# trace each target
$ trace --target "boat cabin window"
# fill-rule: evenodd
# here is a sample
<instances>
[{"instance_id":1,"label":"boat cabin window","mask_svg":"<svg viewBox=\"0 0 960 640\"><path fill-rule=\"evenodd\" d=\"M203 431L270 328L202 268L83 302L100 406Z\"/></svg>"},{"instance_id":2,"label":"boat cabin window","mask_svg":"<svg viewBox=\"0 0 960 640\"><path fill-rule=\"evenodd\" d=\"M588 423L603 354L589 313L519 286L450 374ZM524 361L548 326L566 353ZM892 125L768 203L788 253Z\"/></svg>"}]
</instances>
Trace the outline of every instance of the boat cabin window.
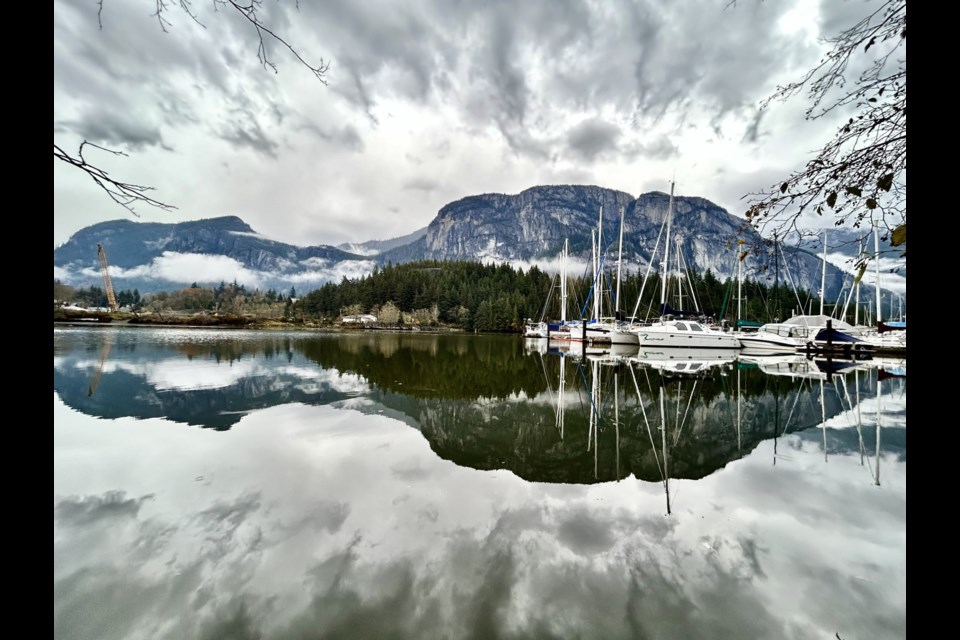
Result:
<instances>
[{"instance_id":1,"label":"boat cabin window","mask_svg":"<svg viewBox=\"0 0 960 640\"><path fill-rule=\"evenodd\" d=\"M703 331L702 327L699 324L695 323L690 323L690 329L694 331Z\"/></svg>"},{"instance_id":2,"label":"boat cabin window","mask_svg":"<svg viewBox=\"0 0 960 640\"><path fill-rule=\"evenodd\" d=\"M684 323L680 322L676 322L675 325L676 328L681 331L686 331L687 327Z\"/></svg>"}]
</instances>

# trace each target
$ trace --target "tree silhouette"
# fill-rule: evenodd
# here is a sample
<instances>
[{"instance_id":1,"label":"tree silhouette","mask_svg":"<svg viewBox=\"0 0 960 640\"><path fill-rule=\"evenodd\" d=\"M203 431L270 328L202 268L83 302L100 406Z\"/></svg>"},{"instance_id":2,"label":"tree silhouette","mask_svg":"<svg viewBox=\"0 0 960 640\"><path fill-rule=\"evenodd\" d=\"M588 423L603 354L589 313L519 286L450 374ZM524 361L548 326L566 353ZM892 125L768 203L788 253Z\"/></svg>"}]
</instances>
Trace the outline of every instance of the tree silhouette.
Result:
<instances>
[{"instance_id":1,"label":"tree silhouette","mask_svg":"<svg viewBox=\"0 0 960 640\"><path fill-rule=\"evenodd\" d=\"M76 155L72 155L54 143L54 157L84 172L115 202L136 216L136 205L147 205L169 211L177 208L148 194L154 187L127 182L111 177L108 172L85 158L84 149L87 145L114 155L127 156L124 152L106 148L84 140L80 145ZM262 66L277 73L278 69L269 51L271 45L278 46L293 56L298 64L307 68L322 84L327 85L326 76L330 63L321 58L317 64L307 61L290 42L269 27L264 20L261 12L263 0L213 0L214 11L224 9L238 12L250 26L255 34L257 43L257 57ZM165 33L169 33L168 28L171 24L167 17L171 11L180 10L199 25L205 28L193 8L191 0L154 0L155 11L152 15L157 19L160 29ZM103 0L97 0L97 12L99 27L103 30ZM295 7L299 10L298 0Z\"/></svg>"},{"instance_id":2,"label":"tree silhouette","mask_svg":"<svg viewBox=\"0 0 960 640\"><path fill-rule=\"evenodd\" d=\"M832 47L827 55L798 81L780 87L761 107L805 93L811 101L805 115L808 120L815 120L851 107L855 112L804 168L763 192L749 194L748 221L759 231L785 237L792 232L804 235L798 225L801 215L808 212L835 217L834 226L846 226L868 230L879 228L884 235L891 231L894 245L906 243L906 68L905 64L906 0L883 0L874 11L838 35L826 40Z\"/></svg>"}]
</instances>

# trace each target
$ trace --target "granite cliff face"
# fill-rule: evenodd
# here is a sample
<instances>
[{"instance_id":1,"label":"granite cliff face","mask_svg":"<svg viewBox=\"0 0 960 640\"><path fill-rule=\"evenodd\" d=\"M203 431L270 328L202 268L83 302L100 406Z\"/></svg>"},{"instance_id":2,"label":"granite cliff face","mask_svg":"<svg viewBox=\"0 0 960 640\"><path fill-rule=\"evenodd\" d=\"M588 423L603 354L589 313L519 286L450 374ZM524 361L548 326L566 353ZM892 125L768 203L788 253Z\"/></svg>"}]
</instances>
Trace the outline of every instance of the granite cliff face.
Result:
<instances>
[{"instance_id":1,"label":"granite cliff face","mask_svg":"<svg viewBox=\"0 0 960 640\"><path fill-rule=\"evenodd\" d=\"M624 234L623 247L625 267L644 270L652 257L655 269L662 259L664 239L654 256L654 250L669 208L669 194L661 192L644 193L637 198L623 192L592 186L565 185L532 187L516 195L488 194L467 197L444 206L429 226L425 236L409 244L383 252L378 259L395 263L424 258L531 262L556 259L565 239L569 239L571 254L582 263L589 262L591 254L591 233L597 229L601 205L603 209L602 240L609 264L616 259L621 207L624 212ZM745 276L773 282L777 266L763 239L742 220L704 198L675 195L670 235L670 252L675 258L678 246L686 267L701 272L710 269L720 278L736 275L738 248L750 252L744 262ZM800 288L820 291L821 258L805 247L786 245L780 267L781 284L788 287L791 280ZM826 289L828 299L838 295L843 285L844 272L828 264Z\"/></svg>"}]
</instances>

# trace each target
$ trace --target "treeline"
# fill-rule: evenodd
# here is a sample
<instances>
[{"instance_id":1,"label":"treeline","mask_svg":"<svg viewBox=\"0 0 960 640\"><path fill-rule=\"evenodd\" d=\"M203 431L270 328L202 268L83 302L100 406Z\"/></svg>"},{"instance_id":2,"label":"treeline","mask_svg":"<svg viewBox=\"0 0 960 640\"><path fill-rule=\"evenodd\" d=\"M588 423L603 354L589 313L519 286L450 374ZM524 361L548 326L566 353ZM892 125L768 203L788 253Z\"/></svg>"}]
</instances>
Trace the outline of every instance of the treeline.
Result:
<instances>
[{"instance_id":1,"label":"treeline","mask_svg":"<svg viewBox=\"0 0 960 640\"><path fill-rule=\"evenodd\" d=\"M63 305L72 304L85 307L108 307L108 300L105 289L95 286L77 288L63 284L58 280L54 281L54 298L55 304ZM130 290L115 291L116 303L121 307L129 307L136 310L142 306L143 300L137 288Z\"/></svg>"},{"instance_id":2,"label":"treeline","mask_svg":"<svg viewBox=\"0 0 960 640\"><path fill-rule=\"evenodd\" d=\"M250 289L236 282L210 287L191 286L177 291L152 293L142 298L138 290L117 292L117 301L121 308L163 314L169 312L206 312L299 322L333 323L348 315L373 314L381 326L448 326L487 332L513 332L521 330L526 319L555 321L562 316L558 279L534 266L527 270L463 261L419 261L375 268L368 276L327 284L298 299L294 288L285 294L274 289ZM627 272L621 279L619 306L615 302L616 287L611 273L595 284L589 274L568 278L567 320L593 317L593 295L599 295L602 316L642 319L659 317L660 277L652 273L644 288L642 273ZM737 286L730 278L720 282L709 269L704 274L692 273L681 279L671 278L667 300L672 309L700 309L704 315L734 324L737 311ZM742 284L741 319L768 322L793 316L799 304L792 289L751 279ZM55 281L55 305L74 304L90 307L107 307L106 293L99 287L73 288ZM799 301L806 309L814 296L802 291Z\"/></svg>"},{"instance_id":3,"label":"treeline","mask_svg":"<svg viewBox=\"0 0 960 640\"><path fill-rule=\"evenodd\" d=\"M344 278L339 284L328 283L298 300L297 307L308 317L319 320L366 313L376 316L384 324L452 325L470 330L487 331L518 331L526 318L539 317L551 284L551 276L535 266L526 271L514 269L508 265L486 265L474 262L440 261L418 261L404 264L378 267L370 275L352 280Z\"/></svg>"},{"instance_id":4,"label":"treeline","mask_svg":"<svg viewBox=\"0 0 960 640\"><path fill-rule=\"evenodd\" d=\"M556 278L534 266L526 271L505 265L486 265L473 262L419 261L375 269L370 275L355 279L343 279L339 284L329 283L298 300L296 307L304 316L321 321L348 315L372 314L384 325L412 323L423 325L446 324L477 331L519 331L526 319L557 320L560 316L560 294ZM592 277L585 275L568 279L567 319L592 317L593 291L601 289L601 316L614 317L619 308L621 317L630 318L636 308L639 319L659 316L660 287L658 274L652 274L643 288L643 273L628 273L621 279L620 306L614 303L616 286L609 274L595 288ZM737 307L737 287L729 278L722 282L709 270L702 274L691 273L683 281L683 296L678 295L677 283L669 287L668 304L674 308L693 309L695 305L708 316L735 322ZM742 318L762 322L789 317L798 305L794 292L785 286L773 287L757 280L746 280L742 287ZM800 299L806 307L812 296L804 291ZM642 288L644 298L636 304Z\"/></svg>"},{"instance_id":5,"label":"treeline","mask_svg":"<svg viewBox=\"0 0 960 640\"><path fill-rule=\"evenodd\" d=\"M282 318L291 316L296 293L293 287L286 295L272 288L265 291L250 289L242 284L221 282L217 287L202 287L194 283L189 287L180 290L155 292L142 296L137 289L115 292L116 302L121 309L135 312L146 311L161 315L165 312L204 312L249 315L266 318ZM83 307L109 307L105 290L97 286L75 288L54 280L54 306L75 305Z\"/></svg>"}]
</instances>

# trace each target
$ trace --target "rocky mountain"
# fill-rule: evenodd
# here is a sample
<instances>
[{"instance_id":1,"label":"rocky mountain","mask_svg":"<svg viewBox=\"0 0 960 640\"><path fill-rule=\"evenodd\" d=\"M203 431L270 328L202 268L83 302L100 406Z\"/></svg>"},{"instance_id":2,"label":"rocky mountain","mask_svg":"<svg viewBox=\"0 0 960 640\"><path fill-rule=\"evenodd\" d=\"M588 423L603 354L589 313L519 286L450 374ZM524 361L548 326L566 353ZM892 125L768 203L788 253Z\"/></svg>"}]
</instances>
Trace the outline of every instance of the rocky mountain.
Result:
<instances>
[{"instance_id":1,"label":"rocky mountain","mask_svg":"<svg viewBox=\"0 0 960 640\"><path fill-rule=\"evenodd\" d=\"M308 290L328 280L339 279L340 265L348 265L346 273L357 274L371 270L374 263L330 245L300 247L269 239L257 233L238 217L228 216L173 224L155 223L139 223L128 220L118 220L96 224L82 229L54 251L54 275L71 284L100 284L97 244L103 244L116 288L139 288L142 292L180 287L193 283L211 284L238 279L245 284L262 287L288 288L304 282L303 290Z\"/></svg>"},{"instance_id":2,"label":"rocky mountain","mask_svg":"<svg viewBox=\"0 0 960 640\"><path fill-rule=\"evenodd\" d=\"M636 198L623 192L593 186L567 185L533 187L516 195L488 194L467 197L444 206L418 241L381 253L380 261L403 262L419 258L525 262L555 261L565 239L569 239L571 255L582 265L591 261L591 232L597 229L601 205L603 210L601 242L611 262L616 259L621 207L624 212L624 236L623 247L625 266L635 270L645 270L652 257L655 269L662 259L664 240L654 253L669 207L670 195L662 192L645 193ZM705 198L675 195L669 252L675 257L678 246L686 267L701 272L710 269L720 278L735 276L739 252L749 252L744 262L744 277L758 278L773 283L778 267L769 244L741 220ZM780 283L818 292L821 287L821 258L804 245L784 244L779 266ZM831 263L827 268L826 298L835 300L851 277Z\"/></svg>"},{"instance_id":3,"label":"rocky mountain","mask_svg":"<svg viewBox=\"0 0 960 640\"><path fill-rule=\"evenodd\" d=\"M235 216L175 224L141 223L124 220L102 223L83 229L54 251L55 277L72 284L95 284L99 274L96 244L104 244L118 288L138 286L143 291L237 279L249 285L280 288L294 286L302 293L326 282L366 274L378 263L439 259L554 264L566 238L576 264L587 265L591 255L591 232L596 230L602 206L602 242L609 266L615 262L621 209L624 214L623 253L626 268L644 271L651 260L656 268L662 259L663 241L654 253L669 206L670 195L659 191L643 194L636 198L625 192L585 185L534 186L516 195L486 194L467 197L444 206L428 227L399 238L348 245L299 247L264 238ZM802 243L785 243L782 257L775 262L769 244L739 218L703 198L676 194L670 233L671 264L679 249L686 268L699 271L710 269L719 277L735 276L739 252L748 252L743 263L746 277L761 278L772 283L777 270L782 284L819 292L822 260L813 247ZM852 278L834 263L827 268L826 299L835 300Z\"/></svg>"}]
</instances>

